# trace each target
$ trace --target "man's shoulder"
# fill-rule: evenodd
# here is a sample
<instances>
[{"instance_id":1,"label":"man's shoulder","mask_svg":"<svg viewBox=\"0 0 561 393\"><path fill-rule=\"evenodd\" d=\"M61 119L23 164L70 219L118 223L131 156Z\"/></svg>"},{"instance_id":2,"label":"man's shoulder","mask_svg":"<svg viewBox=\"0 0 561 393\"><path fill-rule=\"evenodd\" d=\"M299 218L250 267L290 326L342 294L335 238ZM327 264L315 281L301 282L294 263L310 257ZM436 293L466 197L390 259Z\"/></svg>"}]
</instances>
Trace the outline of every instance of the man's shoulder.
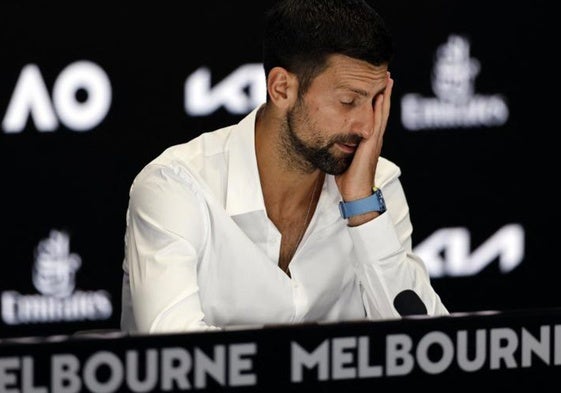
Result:
<instances>
[{"instance_id":1,"label":"man's shoulder","mask_svg":"<svg viewBox=\"0 0 561 393\"><path fill-rule=\"evenodd\" d=\"M257 109L254 110L241 119L239 122L225 125L219 128L208 131L204 131L191 139L183 143L168 147L158 158L159 160L174 159L191 160L191 162L195 162L197 158L210 157L227 153L232 147L245 151L249 146L253 146L253 137L255 118Z\"/></svg>"},{"instance_id":2,"label":"man's shoulder","mask_svg":"<svg viewBox=\"0 0 561 393\"><path fill-rule=\"evenodd\" d=\"M228 126L215 130L204 132L185 142L169 146L145 165L136 176L134 182L135 184L160 181L164 182L175 179L181 183L207 183L206 177L226 172L228 153L228 139L235 126Z\"/></svg>"},{"instance_id":3,"label":"man's shoulder","mask_svg":"<svg viewBox=\"0 0 561 393\"><path fill-rule=\"evenodd\" d=\"M233 128L233 124L216 130L202 132L191 139L185 142L173 145L168 147L151 162L153 163L166 164L172 162L182 162L187 163L195 161L200 157L213 155L224 151L226 147L229 136Z\"/></svg>"}]
</instances>

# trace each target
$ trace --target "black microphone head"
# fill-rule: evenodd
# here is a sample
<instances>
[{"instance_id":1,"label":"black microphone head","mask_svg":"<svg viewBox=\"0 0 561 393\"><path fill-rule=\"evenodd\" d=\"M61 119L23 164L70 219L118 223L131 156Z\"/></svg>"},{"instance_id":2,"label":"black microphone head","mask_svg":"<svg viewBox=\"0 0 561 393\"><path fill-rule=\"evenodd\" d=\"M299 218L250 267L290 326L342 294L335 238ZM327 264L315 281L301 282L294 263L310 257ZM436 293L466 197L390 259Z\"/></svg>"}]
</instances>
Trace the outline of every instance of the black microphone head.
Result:
<instances>
[{"instance_id":1,"label":"black microphone head","mask_svg":"<svg viewBox=\"0 0 561 393\"><path fill-rule=\"evenodd\" d=\"M401 316L418 315L427 315L428 312L426 307L420 298L413 290L407 289L399 293L395 298L393 303L395 308Z\"/></svg>"}]
</instances>

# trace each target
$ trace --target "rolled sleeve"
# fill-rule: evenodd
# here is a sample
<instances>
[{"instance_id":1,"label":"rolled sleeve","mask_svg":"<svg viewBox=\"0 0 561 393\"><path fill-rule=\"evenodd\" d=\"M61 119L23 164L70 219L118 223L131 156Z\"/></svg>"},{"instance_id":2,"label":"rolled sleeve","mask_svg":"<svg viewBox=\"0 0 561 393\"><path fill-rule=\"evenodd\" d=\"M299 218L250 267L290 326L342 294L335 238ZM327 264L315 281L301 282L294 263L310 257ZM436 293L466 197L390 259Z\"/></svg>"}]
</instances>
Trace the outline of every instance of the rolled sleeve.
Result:
<instances>
[{"instance_id":1,"label":"rolled sleeve","mask_svg":"<svg viewBox=\"0 0 561 393\"><path fill-rule=\"evenodd\" d=\"M398 179L399 171L395 171L394 176L385 181L381 187L386 201L387 211L376 218L362 225L354 227L348 227L357 259L356 270L362 289L367 315L372 318L399 318L400 315L393 305L393 301L400 292L409 289L414 291L421 299L426 306L429 315L441 315L449 313L434 290L430 282L430 278L424 262L412 252L411 246L412 242L411 237L413 230L409 215L409 209L402 186Z\"/></svg>"}]
</instances>

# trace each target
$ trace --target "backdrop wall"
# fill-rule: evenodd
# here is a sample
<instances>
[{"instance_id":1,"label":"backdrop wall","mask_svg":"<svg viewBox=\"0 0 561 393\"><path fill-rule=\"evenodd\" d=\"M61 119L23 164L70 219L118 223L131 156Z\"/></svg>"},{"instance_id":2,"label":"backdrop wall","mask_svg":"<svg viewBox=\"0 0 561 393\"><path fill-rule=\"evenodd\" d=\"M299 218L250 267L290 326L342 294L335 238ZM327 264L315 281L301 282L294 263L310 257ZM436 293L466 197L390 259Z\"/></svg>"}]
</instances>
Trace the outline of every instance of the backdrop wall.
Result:
<instances>
[{"instance_id":1,"label":"backdrop wall","mask_svg":"<svg viewBox=\"0 0 561 393\"><path fill-rule=\"evenodd\" d=\"M4 4L0 5L0 172L2 176L2 224L0 290L0 336L67 334L77 330L119 327L121 269L128 189L136 172L169 145L186 141L204 132L238 121L264 98L264 77L260 62L260 44L263 12L271 2L211 1L158 6L40 5ZM556 185L554 132L558 128L555 104L559 84L552 58L554 28L544 20L552 10L542 1L521 5L509 2L431 0L426 2L380 0L374 3L394 33L397 53L390 69L395 80L391 118L382 153L402 167L402 179L411 207L416 251L425 259L436 288L452 312L561 306L556 284L561 270L557 255L559 211L554 192Z\"/></svg>"}]
</instances>

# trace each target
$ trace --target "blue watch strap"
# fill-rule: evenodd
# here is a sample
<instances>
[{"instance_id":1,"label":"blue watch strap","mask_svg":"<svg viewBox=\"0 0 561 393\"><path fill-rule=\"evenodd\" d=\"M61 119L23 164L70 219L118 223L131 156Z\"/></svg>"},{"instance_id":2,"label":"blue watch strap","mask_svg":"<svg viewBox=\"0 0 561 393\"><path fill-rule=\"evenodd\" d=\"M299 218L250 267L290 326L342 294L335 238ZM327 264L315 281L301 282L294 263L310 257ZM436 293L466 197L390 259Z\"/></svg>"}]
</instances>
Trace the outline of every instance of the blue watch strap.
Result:
<instances>
[{"instance_id":1,"label":"blue watch strap","mask_svg":"<svg viewBox=\"0 0 561 393\"><path fill-rule=\"evenodd\" d=\"M353 201L345 202L340 200L339 207L341 216L345 219L358 215L370 212L378 212L382 213L386 211L385 202L382 193L380 189L373 187L373 194L365 198L360 199Z\"/></svg>"}]
</instances>

